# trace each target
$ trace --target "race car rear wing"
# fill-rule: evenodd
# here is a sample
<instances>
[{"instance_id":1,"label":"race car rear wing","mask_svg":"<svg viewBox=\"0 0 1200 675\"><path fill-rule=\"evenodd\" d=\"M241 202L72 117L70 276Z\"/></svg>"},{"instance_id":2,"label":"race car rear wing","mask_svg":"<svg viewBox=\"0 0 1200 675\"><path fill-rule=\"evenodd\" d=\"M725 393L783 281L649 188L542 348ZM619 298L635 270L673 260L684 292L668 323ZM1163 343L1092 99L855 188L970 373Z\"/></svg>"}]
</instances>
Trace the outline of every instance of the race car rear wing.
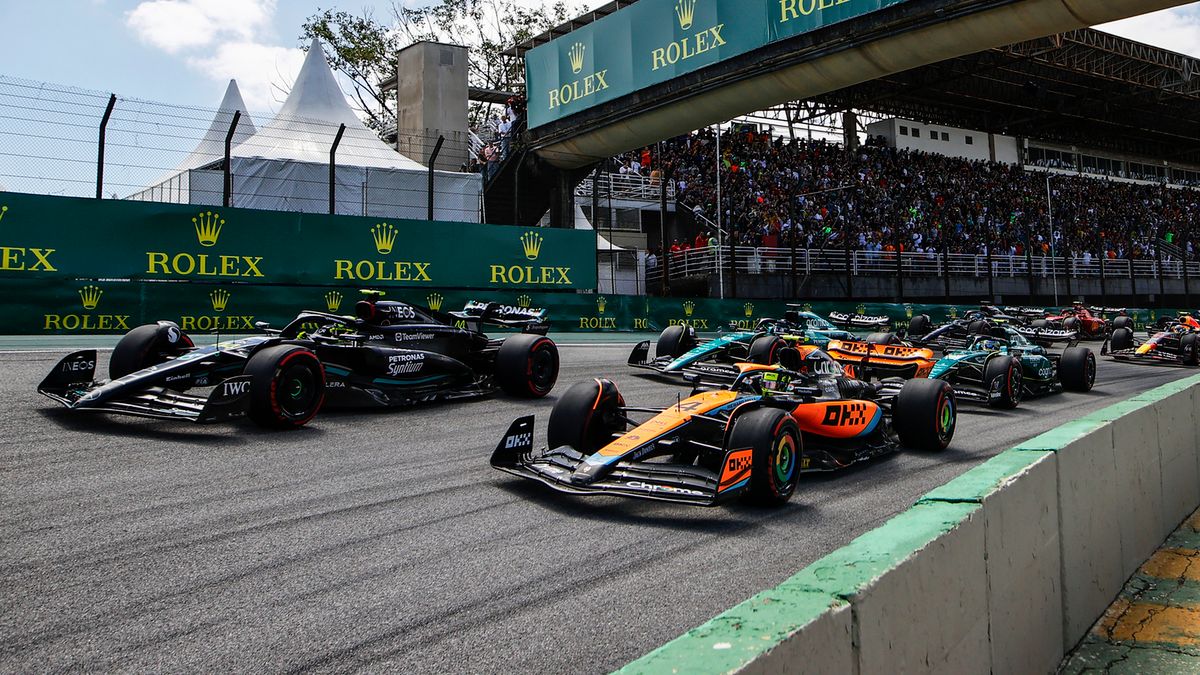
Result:
<instances>
[{"instance_id":1,"label":"race car rear wing","mask_svg":"<svg viewBox=\"0 0 1200 675\"><path fill-rule=\"evenodd\" d=\"M877 315L852 314L844 312L832 312L828 315L831 323L844 328L884 329L891 325L891 320L889 316Z\"/></svg>"},{"instance_id":2,"label":"race car rear wing","mask_svg":"<svg viewBox=\"0 0 1200 675\"><path fill-rule=\"evenodd\" d=\"M520 307L494 302L482 302L471 300L466 303L462 311L448 313L457 318L484 324L513 328L520 328L529 333L547 334L549 327L546 309Z\"/></svg>"}]
</instances>

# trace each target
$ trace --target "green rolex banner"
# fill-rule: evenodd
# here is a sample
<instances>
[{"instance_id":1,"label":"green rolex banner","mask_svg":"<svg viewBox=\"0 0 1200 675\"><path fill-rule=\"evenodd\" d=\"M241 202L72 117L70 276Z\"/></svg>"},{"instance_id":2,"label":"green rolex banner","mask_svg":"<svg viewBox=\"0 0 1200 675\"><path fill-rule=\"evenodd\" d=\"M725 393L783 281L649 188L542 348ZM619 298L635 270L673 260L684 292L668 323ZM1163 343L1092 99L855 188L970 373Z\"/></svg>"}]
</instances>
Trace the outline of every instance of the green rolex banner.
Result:
<instances>
[{"instance_id":1,"label":"green rolex banner","mask_svg":"<svg viewBox=\"0 0 1200 675\"><path fill-rule=\"evenodd\" d=\"M381 219L126 201L67 198L0 192L0 278L42 279L82 278L327 285L358 284L439 288L521 289L570 290L596 287L595 232L461 223Z\"/></svg>"},{"instance_id":2,"label":"green rolex banner","mask_svg":"<svg viewBox=\"0 0 1200 675\"><path fill-rule=\"evenodd\" d=\"M525 54L529 125L531 129L645 88L700 69L766 45L898 4L905 0L641 0L557 39L533 49Z\"/></svg>"}]
</instances>

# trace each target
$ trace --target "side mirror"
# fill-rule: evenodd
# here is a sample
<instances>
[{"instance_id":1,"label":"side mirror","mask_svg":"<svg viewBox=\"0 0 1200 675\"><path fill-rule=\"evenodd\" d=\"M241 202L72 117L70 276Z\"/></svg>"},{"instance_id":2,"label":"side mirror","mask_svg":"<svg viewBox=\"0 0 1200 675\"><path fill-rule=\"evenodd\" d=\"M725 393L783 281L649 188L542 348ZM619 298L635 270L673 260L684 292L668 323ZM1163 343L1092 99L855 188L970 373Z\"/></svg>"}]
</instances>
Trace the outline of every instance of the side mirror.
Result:
<instances>
[{"instance_id":1,"label":"side mirror","mask_svg":"<svg viewBox=\"0 0 1200 675\"><path fill-rule=\"evenodd\" d=\"M270 324L267 322L261 321L257 321L254 323L254 327L260 330L267 330L270 328Z\"/></svg>"}]
</instances>

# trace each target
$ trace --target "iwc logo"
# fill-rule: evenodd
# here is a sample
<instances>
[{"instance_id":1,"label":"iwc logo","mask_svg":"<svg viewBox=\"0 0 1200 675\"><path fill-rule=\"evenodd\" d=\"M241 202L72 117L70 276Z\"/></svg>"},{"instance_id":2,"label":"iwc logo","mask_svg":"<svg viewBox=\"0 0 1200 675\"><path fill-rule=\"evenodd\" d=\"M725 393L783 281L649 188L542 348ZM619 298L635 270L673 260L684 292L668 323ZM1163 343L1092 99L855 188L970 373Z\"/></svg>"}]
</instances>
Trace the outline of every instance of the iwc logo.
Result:
<instances>
[{"instance_id":1,"label":"iwc logo","mask_svg":"<svg viewBox=\"0 0 1200 675\"><path fill-rule=\"evenodd\" d=\"M57 250L52 248L32 248L0 245L0 271L57 272L51 261L51 256ZM8 205L2 205L0 209L0 222L2 222L9 209Z\"/></svg>"},{"instance_id":2,"label":"iwc logo","mask_svg":"<svg viewBox=\"0 0 1200 675\"><path fill-rule=\"evenodd\" d=\"M255 317L251 315L237 315L223 314L230 308L233 297L232 291L222 288L218 288L210 291L207 296L211 308L214 314L206 315L184 315L180 317L180 327L185 331L239 331L252 332L256 330L254 324Z\"/></svg>"},{"instance_id":3,"label":"iwc logo","mask_svg":"<svg viewBox=\"0 0 1200 675\"><path fill-rule=\"evenodd\" d=\"M91 313L100 306L104 290L98 286L89 284L77 289L80 305L84 311L80 313L52 314L44 315L43 331L86 331L129 330L129 315L109 314L97 314Z\"/></svg>"},{"instance_id":4,"label":"iwc logo","mask_svg":"<svg viewBox=\"0 0 1200 675\"><path fill-rule=\"evenodd\" d=\"M431 262L409 261L370 260L366 259L356 261L344 259L334 259L335 268L334 275L335 280L368 281L432 282L430 271ZM394 249L399 232L395 226L386 222L381 222L368 229L374 249L381 256L390 256Z\"/></svg>"},{"instance_id":5,"label":"iwc logo","mask_svg":"<svg viewBox=\"0 0 1200 675\"><path fill-rule=\"evenodd\" d=\"M490 283L504 285L528 285L539 286L572 285L569 275L571 271L570 267L516 265L508 266L495 264L490 266ZM536 261L540 257L544 236L534 231L527 231L519 237L522 253L527 260Z\"/></svg>"},{"instance_id":6,"label":"iwc logo","mask_svg":"<svg viewBox=\"0 0 1200 675\"><path fill-rule=\"evenodd\" d=\"M180 252L152 252L147 252L147 266L145 274L155 276L208 277L229 278L263 278L262 264L265 259L261 256ZM217 245L226 221L219 213L204 211L191 218L191 227L200 248L211 248Z\"/></svg>"}]
</instances>

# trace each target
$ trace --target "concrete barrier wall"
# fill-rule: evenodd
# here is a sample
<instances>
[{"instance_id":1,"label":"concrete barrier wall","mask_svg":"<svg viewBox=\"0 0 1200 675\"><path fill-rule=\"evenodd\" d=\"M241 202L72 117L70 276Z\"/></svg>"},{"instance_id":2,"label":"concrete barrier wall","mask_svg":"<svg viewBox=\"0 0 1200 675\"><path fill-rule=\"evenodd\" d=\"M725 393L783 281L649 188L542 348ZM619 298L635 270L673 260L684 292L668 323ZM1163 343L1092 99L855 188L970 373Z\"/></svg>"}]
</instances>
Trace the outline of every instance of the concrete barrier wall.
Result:
<instances>
[{"instance_id":1,"label":"concrete barrier wall","mask_svg":"<svg viewBox=\"0 0 1200 675\"><path fill-rule=\"evenodd\" d=\"M1052 672L1115 598L1125 582L1182 520L1200 504L1200 375L1165 385L1061 426L1002 453L921 498L913 507L797 573L778 587L765 591L621 669L621 673L785 672L808 673L851 672L1027 673Z\"/></svg>"}]
</instances>

